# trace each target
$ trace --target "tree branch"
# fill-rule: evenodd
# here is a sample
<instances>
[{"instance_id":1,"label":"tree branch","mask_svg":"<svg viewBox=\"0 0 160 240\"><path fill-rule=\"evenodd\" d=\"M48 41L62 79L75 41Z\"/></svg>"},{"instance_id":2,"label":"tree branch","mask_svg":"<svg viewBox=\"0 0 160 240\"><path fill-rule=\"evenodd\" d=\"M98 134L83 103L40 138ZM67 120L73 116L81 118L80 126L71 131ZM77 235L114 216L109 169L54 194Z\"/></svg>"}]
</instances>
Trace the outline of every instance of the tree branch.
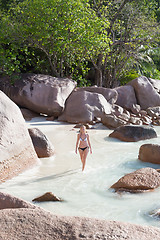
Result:
<instances>
[{"instance_id":1,"label":"tree branch","mask_svg":"<svg viewBox=\"0 0 160 240\"><path fill-rule=\"evenodd\" d=\"M122 3L117 11L117 12L111 21L110 26L110 28L108 30L108 35L110 35L111 31L113 26L121 11L124 7L126 3L131 1L133 0L124 0L123 3Z\"/></svg>"},{"instance_id":2,"label":"tree branch","mask_svg":"<svg viewBox=\"0 0 160 240\"><path fill-rule=\"evenodd\" d=\"M128 41L119 40L115 41L110 45L112 46L124 44L128 43L139 42L145 42L149 39L147 38L142 39L144 38L135 38L137 39L133 39Z\"/></svg>"}]
</instances>

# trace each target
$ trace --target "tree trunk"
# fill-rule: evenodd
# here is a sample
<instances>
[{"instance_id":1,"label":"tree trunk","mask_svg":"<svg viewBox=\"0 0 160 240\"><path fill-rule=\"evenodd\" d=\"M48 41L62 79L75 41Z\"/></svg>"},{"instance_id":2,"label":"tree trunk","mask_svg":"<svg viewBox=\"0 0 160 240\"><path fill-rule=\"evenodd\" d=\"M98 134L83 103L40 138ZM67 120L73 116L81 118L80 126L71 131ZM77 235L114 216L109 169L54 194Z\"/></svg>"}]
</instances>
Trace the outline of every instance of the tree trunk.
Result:
<instances>
[{"instance_id":1,"label":"tree trunk","mask_svg":"<svg viewBox=\"0 0 160 240\"><path fill-rule=\"evenodd\" d=\"M54 67L50 56L47 55L50 65L52 73L52 75L56 77L60 77L60 75L56 70Z\"/></svg>"},{"instance_id":2,"label":"tree trunk","mask_svg":"<svg viewBox=\"0 0 160 240\"><path fill-rule=\"evenodd\" d=\"M95 83L98 87L102 87L102 70L100 69L95 69Z\"/></svg>"},{"instance_id":3,"label":"tree trunk","mask_svg":"<svg viewBox=\"0 0 160 240\"><path fill-rule=\"evenodd\" d=\"M98 57L95 69L95 82L98 87L102 87L102 81L103 83L102 76L102 63L103 55L101 54L99 54Z\"/></svg>"}]
</instances>

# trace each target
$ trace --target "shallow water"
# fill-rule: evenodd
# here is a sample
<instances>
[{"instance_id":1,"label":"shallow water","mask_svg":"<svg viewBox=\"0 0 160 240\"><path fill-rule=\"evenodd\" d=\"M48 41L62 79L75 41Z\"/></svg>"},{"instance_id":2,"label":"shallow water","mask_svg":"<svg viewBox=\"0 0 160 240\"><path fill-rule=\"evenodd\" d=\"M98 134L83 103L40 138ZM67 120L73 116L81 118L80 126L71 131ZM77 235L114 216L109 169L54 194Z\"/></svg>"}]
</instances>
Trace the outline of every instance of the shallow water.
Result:
<instances>
[{"instance_id":1,"label":"shallow water","mask_svg":"<svg viewBox=\"0 0 160 240\"><path fill-rule=\"evenodd\" d=\"M159 138L133 143L127 143L107 137L112 131L100 124L96 125L96 129L88 130L93 150L93 155L89 154L87 160L86 168L84 172L81 171L81 164L79 156L75 154L75 146L77 131L79 130L73 128L74 125L56 122L47 121L42 117L36 118L31 121L26 123L29 127L37 127L45 133L54 145L56 153L54 157L40 159L38 165L14 178L0 185L0 191L9 193L31 202L33 198L41 195L46 192L50 191L60 198L64 199L64 202L57 202L37 203L36 205L41 207L58 215L71 215L93 217L110 220L115 220L160 227L160 223L152 218L148 217L148 212L156 208L160 208L160 187L153 192L140 194L132 194L128 193L122 194L117 194L108 188L124 175L143 167L147 167L160 168L160 166L141 162L137 159L140 146L145 143L160 143L160 127L154 127Z\"/></svg>"}]
</instances>

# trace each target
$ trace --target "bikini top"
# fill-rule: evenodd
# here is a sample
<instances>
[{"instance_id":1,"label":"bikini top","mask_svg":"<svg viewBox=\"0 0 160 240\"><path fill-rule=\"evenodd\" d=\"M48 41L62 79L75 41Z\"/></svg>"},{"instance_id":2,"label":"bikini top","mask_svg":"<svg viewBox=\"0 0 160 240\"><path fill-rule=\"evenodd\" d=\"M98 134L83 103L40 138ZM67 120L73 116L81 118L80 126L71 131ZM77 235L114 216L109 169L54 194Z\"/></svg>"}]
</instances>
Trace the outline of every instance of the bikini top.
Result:
<instances>
[{"instance_id":1,"label":"bikini top","mask_svg":"<svg viewBox=\"0 0 160 240\"><path fill-rule=\"evenodd\" d=\"M87 141L87 135L83 140L80 136L80 141Z\"/></svg>"}]
</instances>

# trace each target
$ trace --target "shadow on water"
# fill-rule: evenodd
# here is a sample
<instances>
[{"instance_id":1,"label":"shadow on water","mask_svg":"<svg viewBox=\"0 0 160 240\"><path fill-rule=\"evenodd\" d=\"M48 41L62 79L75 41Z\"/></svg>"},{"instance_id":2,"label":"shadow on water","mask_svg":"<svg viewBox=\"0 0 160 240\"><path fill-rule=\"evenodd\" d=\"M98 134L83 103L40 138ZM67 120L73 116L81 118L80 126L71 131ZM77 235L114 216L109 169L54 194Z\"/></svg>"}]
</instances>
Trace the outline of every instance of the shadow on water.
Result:
<instances>
[{"instance_id":1,"label":"shadow on water","mask_svg":"<svg viewBox=\"0 0 160 240\"><path fill-rule=\"evenodd\" d=\"M60 178L75 174L78 172L79 168L77 169L69 170L61 173L55 174L48 176L43 177L34 179L26 182L27 181L19 182L18 185L20 185L22 186L34 183L38 183L39 182L51 180ZM17 186L17 183L16 184L12 184L9 186ZM2 188L0 188L0 189L4 189Z\"/></svg>"},{"instance_id":2,"label":"shadow on water","mask_svg":"<svg viewBox=\"0 0 160 240\"><path fill-rule=\"evenodd\" d=\"M109 135L105 137L104 140L108 142L114 142L115 143L116 142L127 143L129 142L125 142L115 138L109 137Z\"/></svg>"},{"instance_id":3,"label":"shadow on water","mask_svg":"<svg viewBox=\"0 0 160 240\"><path fill-rule=\"evenodd\" d=\"M60 124L56 123L52 122L54 123L49 122L47 123L30 123L31 126L41 126L45 125L43 126L48 125L46 126L50 125L54 125L55 127L55 125L60 126ZM65 125L65 124L64 123L64 125Z\"/></svg>"},{"instance_id":4,"label":"shadow on water","mask_svg":"<svg viewBox=\"0 0 160 240\"><path fill-rule=\"evenodd\" d=\"M138 159L138 158L134 158L136 159L125 162L121 164L120 163L120 167L124 168L125 169L133 169L137 170L141 168L145 168L147 167L155 169L159 169L160 167L159 165L150 163L148 162L143 162Z\"/></svg>"},{"instance_id":5,"label":"shadow on water","mask_svg":"<svg viewBox=\"0 0 160 240\"><path fill-rule=\"evenodd\" d=\"M72 175L77 173L79 169L73 169L75 170L70 170L57 174L55 174L48 176L36 179L37 180L31 181L34 182L38 182L51 180L61 178L67 176Z\"/></svg>"}]
</instances>

